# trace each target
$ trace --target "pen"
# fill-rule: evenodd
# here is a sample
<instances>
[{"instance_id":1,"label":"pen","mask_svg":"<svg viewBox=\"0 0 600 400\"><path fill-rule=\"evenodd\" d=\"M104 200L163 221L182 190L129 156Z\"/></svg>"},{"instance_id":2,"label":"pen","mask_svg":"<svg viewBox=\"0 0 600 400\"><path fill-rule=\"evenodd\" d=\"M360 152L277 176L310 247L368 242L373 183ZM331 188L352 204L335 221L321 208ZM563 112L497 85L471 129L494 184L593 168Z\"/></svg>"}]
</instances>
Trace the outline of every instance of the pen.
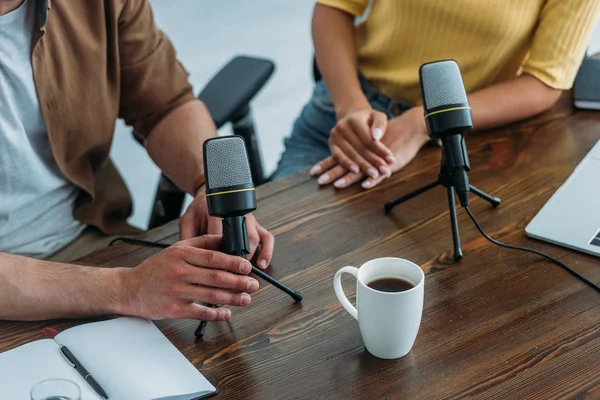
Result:
<instances>
[{"instance_id":1,"label":"pen","mask_svg":"<svg viewBox=\"0 0 600 400\"><path fill-rule=\"evenodd\" d=\"M60 350L63 355L66 359L76 370L89 384L99 395L105 399L109 398L107 394L101 386L67 347L61 344Z\"/></svg>"},{"instance_id":2,"label":"pen","mask_svg":"<svg viewBox=\"0 0 600 400\"><path fill-rule=\"evenodd\" d=\"M56 341L55 337L58 333L58 331L52 328L44 328L43 331L48 335L54 339L56 343L60 346L60 351L63 356L75 369L83 378L94 390L100 396L105 399L109 399L108 395L102 387L83 365L67 347L61 344Z\"/></svg>"}]
</instances>

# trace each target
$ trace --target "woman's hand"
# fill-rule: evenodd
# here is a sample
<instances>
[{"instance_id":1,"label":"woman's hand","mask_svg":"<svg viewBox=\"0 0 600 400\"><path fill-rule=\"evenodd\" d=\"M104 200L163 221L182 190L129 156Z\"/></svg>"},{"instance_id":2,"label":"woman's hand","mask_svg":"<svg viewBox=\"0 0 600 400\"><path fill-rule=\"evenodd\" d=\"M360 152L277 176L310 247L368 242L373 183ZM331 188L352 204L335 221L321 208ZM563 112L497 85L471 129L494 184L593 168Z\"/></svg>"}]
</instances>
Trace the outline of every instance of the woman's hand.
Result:
<instances>
[{"instance_id":1,"label":"woman's hand","mask_svg":"<svg viewBox=\"0 0 600 400\"><path fill-rule=\"evenodd\" d=\"M320 184L326 184L333 183L336 188L344 188L359 182L362 182L361 186L366 189L374 187L395 172L399 171L412 160L420 149L429 139L423 115L423 109L420 107L416 107L407 111L398 117L393 119L388 122L386 131L381 143L391 150L395 159L390 165L391 174L379 174L375 177L366 174L361 171L355 172L346 168L332 156L328 157L316 165L324 165L330 167L327 172L328 178L327 182L323 182L319 181Z\"/></svg>"},{"instance_id":2,"label":"woman's hand","mask_svg":"<svg viewBox=\"0 0 600 400\"><path fill-rule=\"evenodd\" d=\"M390 166L395 160L392 151L380 141L384 135L388 123L386 114L369 108L349 112L340 118L330 134L329 145L332 156L315 165L310 171L311 175L319 175L319 184L329 184L342 175L344 171L351 171L355 174L364 174L374 179L391 174Z\"/></svg>"}]
</instances>

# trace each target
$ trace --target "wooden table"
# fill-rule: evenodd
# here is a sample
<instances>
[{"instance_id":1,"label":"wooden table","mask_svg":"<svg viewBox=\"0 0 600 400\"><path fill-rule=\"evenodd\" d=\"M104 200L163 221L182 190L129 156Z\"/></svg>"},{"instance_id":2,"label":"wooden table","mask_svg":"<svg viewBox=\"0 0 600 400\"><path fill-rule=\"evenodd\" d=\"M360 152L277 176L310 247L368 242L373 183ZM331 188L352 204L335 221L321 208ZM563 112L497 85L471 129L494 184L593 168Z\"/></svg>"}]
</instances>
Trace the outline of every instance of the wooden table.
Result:
<instances>
[{"instance_id":1,"label":"wooden table","mask_svg":"<svg viewBox=\"0 0 600 400\"><path fill-rule=\"evenodd\" d=\"M357 187L342 191L322 188L304 174L259 188L258 219L276 235L276 252L269 273L304 294L304 302L294 305L289 297L264 283L248 308L234 310L230 323L209 323L205 340L196 341L193 334L197 322L184 320L157 323L163 332L220 391L215 399L362 398L515 398L600 397L600 295L559 268L534 255L497 248L480 236L462 209L458 212L464 259L457 264L452 261L452 244L446 193L441 187L397 207L391 216L384 216L381 205L436 178L441 150L429 146L404 170L373 190L364 191ZM508 243L534 247L556 257L600 283L600 259L528 239L523 232L526 225L600 137L600 114L573 110L567 97L550 112L526 122L483 134L472 134L468 139L472 168L470 182L504 201L496 210L473 195L471 208L489 234ZM334 273L344 265L359 265L370 259L385 256L403 257L419 264L426 273L424 316L415 347L405 358L389 361L376 359L364 350L357 324L340 306L331 287ZM157 250L121 244L87 257L81 263L106 266L134 266ZM48 323L0 323L0 350L6 350L41 337L40 328ZM177 225L172 223L143 235L148 240L176 241ZM354 281L344 280L347 294L354 294ZM58 321L53 326L65 328L78 321Z\"/></svg>"}]
</instances>

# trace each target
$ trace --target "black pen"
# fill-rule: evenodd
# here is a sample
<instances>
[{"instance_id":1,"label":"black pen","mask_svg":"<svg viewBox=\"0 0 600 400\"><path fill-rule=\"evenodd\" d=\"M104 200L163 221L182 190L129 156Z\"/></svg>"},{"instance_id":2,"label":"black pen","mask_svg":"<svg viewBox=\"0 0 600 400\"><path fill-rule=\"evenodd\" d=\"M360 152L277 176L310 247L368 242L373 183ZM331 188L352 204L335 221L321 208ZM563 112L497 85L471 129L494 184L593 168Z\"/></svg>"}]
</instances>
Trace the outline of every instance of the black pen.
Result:
<instances>
[{"instance_id":1,"label":"black pen","mask_svg":"<svg viewBox=\"0 0 600 400\"><path fill-rule=\"evenodd\" d=\"M93 377L75 356L68 348L60 343L56 340L56 336L59 334L58 330L49 327L45 327L42 332L55 341L60 348L61 353L68 363L75 368L77 372L81 375L96 392L98 394L105 399L109 399L109 398L105 391L97 381Z\"/></svg>"},{"instance_id":2,"label":"black pen","mask_svg":"<svg viewBox=\"0 0 600 400\"><path fill-rule=\"evenodd\" d=\"M66 346L60 344L60 350L64 357L89 384L99 395L105 399L109 399L108 395L98 382L95 379L87 370L75 356Z\"/></svg>"}]
</instances>

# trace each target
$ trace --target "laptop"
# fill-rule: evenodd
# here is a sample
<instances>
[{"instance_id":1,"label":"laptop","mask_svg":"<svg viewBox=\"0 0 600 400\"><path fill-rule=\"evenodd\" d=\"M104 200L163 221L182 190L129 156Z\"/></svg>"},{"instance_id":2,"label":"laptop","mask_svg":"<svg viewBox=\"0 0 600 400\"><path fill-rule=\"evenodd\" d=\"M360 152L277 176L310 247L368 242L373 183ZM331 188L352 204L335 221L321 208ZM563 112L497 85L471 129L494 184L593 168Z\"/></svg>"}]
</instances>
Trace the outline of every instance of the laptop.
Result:
<instances>
[{"instance_id":1,"label":"laptop","mask_svg":"<svg viewBox=\"0 0 600 400\"><path fill-rule=\"evenodd\" d=\"M553 195L526 228L526 234L530 237L566 247L600 257L600 140L586 156L566 181Z\"/></svg>"}]
</instances>

